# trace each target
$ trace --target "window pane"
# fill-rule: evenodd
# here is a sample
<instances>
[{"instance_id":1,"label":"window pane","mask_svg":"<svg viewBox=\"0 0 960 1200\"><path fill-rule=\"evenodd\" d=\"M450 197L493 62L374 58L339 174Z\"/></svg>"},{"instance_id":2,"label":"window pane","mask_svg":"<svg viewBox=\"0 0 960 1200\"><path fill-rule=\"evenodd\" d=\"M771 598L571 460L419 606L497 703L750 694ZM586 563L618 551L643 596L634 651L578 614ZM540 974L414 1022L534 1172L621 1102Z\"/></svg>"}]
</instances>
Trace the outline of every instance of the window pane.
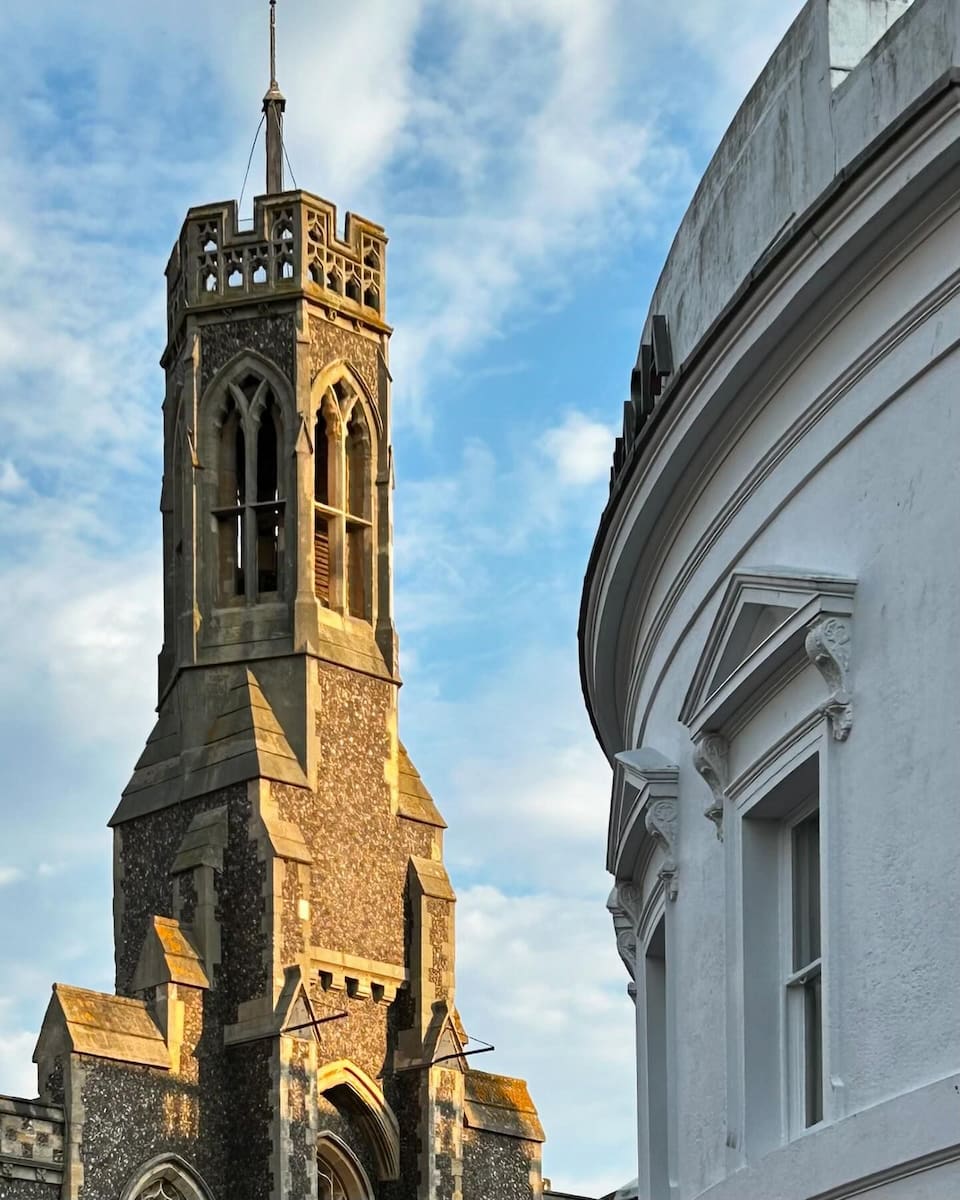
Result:
<instances>
[{"instance_id":1,"label":"window pane","mask_svg":"<svg viewBox=\"0 0 960 1200\"><path fill-rule=\"evenodd\" d=\"M806 1127L814 1125L823 1119L822 1095L822 1030L821 977L818 975L804 984L805 1088Z\"/></svg>"},{"instance_id":2,"label":"window pane","mask_svg":"<svg viewBox=\"0 0 960 1200\"><path fill-rule=\"evenodd\" d=\"M259 593L279 592L281 588L281 575L283 552L283 505L256 510L257 532L257 577Z\"/></svg>"},{"instance_id":3,"label":"window pane","mask_svg":"<svg viewBox=\"0 0 960 1200\"><path fill-rule=\"evenodd\" d=\"M819 814L815 813L795 826L792 835L793 883L793 970L800 970L820 957L820 863Z\"/></svg>"}]
</instances>

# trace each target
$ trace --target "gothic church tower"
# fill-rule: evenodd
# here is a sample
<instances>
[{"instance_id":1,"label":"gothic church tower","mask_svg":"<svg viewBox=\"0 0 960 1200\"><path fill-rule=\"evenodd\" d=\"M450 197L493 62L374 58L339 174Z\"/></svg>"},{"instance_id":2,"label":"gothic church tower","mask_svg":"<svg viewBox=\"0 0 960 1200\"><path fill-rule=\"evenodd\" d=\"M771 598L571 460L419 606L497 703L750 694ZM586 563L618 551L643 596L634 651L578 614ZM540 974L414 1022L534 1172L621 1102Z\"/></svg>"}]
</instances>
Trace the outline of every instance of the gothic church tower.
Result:
<instances>
[{"instance_id":1,"label":"gothic church tower","mask_svg":"<svg viewBox=\"0 0 960 1200\"><path fill-rule=\"evenodd\" d=\"M341 237L333 204L301 190L284 190L282 128L285 103L273 71L265 102L268 188L255 200L253 228L241 228L235 202L190 208L169 262L163 481L164 629L156 725L114 815L116 997L56 984L36 1051L41 1093L28 1120L62 1151L39 1181L25 1165L16 1178L44 1190L9 1194L89 1200L528 1200L540 1196L540 1124L523 1082L474 1071L454 994L454 894L442 860L443 820L398 737L398 645L392 613L391 418L384 229L349 214Z\"/></svg>"}]
</instances>

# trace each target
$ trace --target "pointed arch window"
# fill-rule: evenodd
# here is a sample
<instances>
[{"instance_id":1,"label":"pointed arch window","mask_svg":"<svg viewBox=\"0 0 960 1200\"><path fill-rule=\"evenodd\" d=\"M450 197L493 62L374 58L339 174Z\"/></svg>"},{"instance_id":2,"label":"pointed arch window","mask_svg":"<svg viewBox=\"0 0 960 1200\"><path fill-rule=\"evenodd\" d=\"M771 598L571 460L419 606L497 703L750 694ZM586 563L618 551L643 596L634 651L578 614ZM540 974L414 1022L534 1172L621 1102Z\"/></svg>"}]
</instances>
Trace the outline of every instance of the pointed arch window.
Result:
<instances>
[{"instance_id":1,"label":"pointed arch window","mask_svg":"<svg viewBox=\"0 0 960 1200\"><path fill-rule=\"evenodd\" d=\"M219 590L220 600L254 602L280 594L283 588L284 532L284 496L282 462L282 422L279 404L268 382L250 373L238 383L230 382L220 431L216 506L214 510L219 541Z\"/></svg>"},{"instance_id":2,"label":"pointed arch window","mask_svg":"<svg viewBox=\"0 0 960 1200\"><path fill-rule=\"evenodd\" d=\"M120 1194L119 1200L210 1200L210 1193L197 1174L177 1155L161 1155L144 1164L128 1182Z\"/></svg>"},{"instance_id":3,"label":"pointed arch window","mask_svg":"<svg viewBox=\"0 0 960 1200\"><path fill-rule=\"evenodd\" d=\"M373 507L372 492L373 439L366 414L355 390L345 379L327 389L317 414L315 433L314 507L315 511L314 552L315 593L321 604L366 620L372 620Z\"/></svg>"},{"instance_id":4,"label":"pointed arch window","mask_svg":"<svg viewBox=\"0 0 960 1200\"><path fill-rule=\"evenodd\" d=\"M366 1174L355 1156L343 1141L334 1134L324 1132L319 1139L317 1149L318 1200L371 1200L372 1190Z\"/></svg>"}]
</instances>

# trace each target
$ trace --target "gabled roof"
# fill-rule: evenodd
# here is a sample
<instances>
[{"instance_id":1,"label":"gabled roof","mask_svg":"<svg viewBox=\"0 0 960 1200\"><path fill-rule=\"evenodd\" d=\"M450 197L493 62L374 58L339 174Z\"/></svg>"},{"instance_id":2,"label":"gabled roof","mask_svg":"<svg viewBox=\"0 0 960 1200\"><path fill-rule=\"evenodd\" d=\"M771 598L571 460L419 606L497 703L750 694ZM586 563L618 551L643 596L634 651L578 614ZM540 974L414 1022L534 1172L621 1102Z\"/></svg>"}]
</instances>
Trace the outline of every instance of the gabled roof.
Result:
<instances>
[{"instance_id":1,"label":"gabled roof","mask_svg":"<svg viewBox=\"0 0 960 1200\"><path fill-rule=\"evenodd\" d=\"M184 799L210 792L229 785L257 778L271 779L304 787L308 786L307 778L252 670L247 667L228 693L222 710L210 729L204 746L193 756L185 778L183 794Z\"/></svg>"},{"instance_id":2,"label":"gabled roof","mask_svg":"<svg viewBox=\"0 0 960 1200\"><path fill-rule=\"evenodd\" d=\"M171 1066L170 1056L162 1034L144 1002L55 983L34 1054L34 1061L64 1051L169 1070Z\"/></svg>"},{"instance_id":3,"label":"gabled roof","mask_svg":"<svg viewBox=\"0 0 960 1200\"><path fill-rule=\"evenodd\" d=\"M133 979L132 990L139 992L168 983L175 983L198 988L209 988L210 983L200 955L178 920L153 915L149 925Z\"/></svg>"}]
</instances>

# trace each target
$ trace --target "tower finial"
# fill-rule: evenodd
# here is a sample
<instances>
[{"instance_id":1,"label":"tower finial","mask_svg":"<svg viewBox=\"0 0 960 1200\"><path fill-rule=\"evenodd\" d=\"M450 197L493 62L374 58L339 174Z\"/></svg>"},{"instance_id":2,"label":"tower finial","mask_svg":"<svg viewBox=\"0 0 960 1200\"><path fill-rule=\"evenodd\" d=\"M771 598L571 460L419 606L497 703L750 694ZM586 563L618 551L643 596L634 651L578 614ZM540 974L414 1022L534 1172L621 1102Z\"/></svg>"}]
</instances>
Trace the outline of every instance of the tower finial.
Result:
<instances>
[{"instance_id":1,"label":"tower finial","mask_svg":"<svg viewBox=\"0 0 960 1200\"><path fill-rule=\"evenodd\" d=\"M266 119L266 194L271 194L283 191L283 143L282 136L283 118L286 102L279 88L276 75L276 0L269 0L270 8L270 85L263 102L263 109Z\"/></svg>"}]
</instances>

